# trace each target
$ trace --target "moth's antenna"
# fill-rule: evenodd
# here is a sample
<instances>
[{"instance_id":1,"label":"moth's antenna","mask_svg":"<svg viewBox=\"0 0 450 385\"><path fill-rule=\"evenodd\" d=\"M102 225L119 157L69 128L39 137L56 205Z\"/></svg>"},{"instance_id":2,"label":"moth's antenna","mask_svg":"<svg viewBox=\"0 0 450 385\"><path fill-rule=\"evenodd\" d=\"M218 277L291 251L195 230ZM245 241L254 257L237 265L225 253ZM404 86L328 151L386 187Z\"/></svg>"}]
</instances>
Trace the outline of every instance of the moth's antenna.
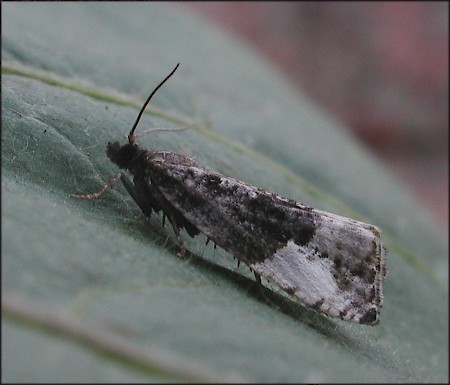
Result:
<instances>
[{"instance_id":1,"label":"moth's antenna","mask_svg":"<svg viewBox=\"0 0 450 385\"><path fill-rule=\"evenodd\" d=\"M134 132L145 109L151 99L161 86L172 76L179 66L179 62L176 66L168 76L155 88L147 99L140 111L136 120L132 128L128 137L129 142L132 143L134 140Z\"/></svg>"},{"instance_id":2,"label":"moth's antenna","mask_svg":"<svg viewBox=\"0 0 450 385\"><path fill-rule=\"evenodd\" d=\"M194 123L190 125L178 128L153 128L145 130L140 132L135 135L134 136L135 139L149 134L153 132L162 131L182 131L190 128L194 126Z\"/></svg>"}]
</instances>

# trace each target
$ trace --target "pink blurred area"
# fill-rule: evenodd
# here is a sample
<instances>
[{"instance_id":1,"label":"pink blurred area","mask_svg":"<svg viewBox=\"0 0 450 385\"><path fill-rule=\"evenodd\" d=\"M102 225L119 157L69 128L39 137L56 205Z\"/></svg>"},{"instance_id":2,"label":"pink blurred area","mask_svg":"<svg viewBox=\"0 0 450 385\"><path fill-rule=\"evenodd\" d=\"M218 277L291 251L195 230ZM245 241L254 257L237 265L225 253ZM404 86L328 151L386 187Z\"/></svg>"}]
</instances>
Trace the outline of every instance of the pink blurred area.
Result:
<instances>
[{"instance_id":1,"label":"pink blurred area","mask_svg":"<svg viewBox=\"0 0 450 385\"><path fill-rule=\"evenodd\" d=\"M448 2L191 2L178 5L193 10L256 48L306 94L347 125L399 178L409 185L419 200L429 208L444 231L448 232L448 203L449 47Z\"/></svg>"}]
</instances>

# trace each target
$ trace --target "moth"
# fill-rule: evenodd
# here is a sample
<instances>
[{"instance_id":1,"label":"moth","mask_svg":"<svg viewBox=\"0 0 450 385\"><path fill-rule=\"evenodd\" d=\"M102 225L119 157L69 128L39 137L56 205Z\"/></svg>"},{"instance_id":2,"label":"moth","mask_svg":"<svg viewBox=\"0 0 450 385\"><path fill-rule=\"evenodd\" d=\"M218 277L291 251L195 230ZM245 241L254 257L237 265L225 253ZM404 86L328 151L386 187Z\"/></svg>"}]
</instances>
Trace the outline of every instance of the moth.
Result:
<instances>
[{"instance_id":1,"label":"moth","mask_svg":"<svg viewBox=\"0 0 450 385\"><path fill-rule=\"evenodd\" d=\"M106 151L107 157L121 169L129 172L133 176L131 181L122 170L113 177L97 193L71 196L80 199L96 199L120 180L129 194L146 216L163 211L163 221L166 217L172 226L180 251L178 256L185 256L186 248L180 233L183 228L192 238L201 233L252 269L257 279L261 276L275 284L297 301L327 315L361 324L374 325L378 323L383 299L383 285L386 272L385 249L380 239L380 230L375 226L310 207L216 172L206 169L188 157L172 152L143 149L136 142L137 138L152 132L172 129L154 128L135 134L135 130L146 107L156 92L177 70L179 63L172 71L152 92L141 109L128 137L128 143L108 142Z\"/></svg>"}]
</instances>

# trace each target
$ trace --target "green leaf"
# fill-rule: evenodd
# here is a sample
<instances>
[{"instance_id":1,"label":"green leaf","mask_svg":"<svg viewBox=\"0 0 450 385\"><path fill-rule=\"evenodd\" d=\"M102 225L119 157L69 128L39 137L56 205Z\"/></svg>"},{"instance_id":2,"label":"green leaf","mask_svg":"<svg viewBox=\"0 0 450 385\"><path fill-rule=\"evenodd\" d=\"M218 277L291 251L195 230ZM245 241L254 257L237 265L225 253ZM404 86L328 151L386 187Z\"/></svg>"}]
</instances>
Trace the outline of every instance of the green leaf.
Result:
<instances>
[{"instance_id":1,"label":"green leaf","mask_svg":"<svg viewBox=\"0 0 450 385\"><path fill-rule=\"evenodd\" d=\"M150 3L2 3L2 294L3 312L2 365L4 382L23 381L180 381L363 382L445 382L448 377L448 252L446 240L417 202L339 126L294 90L257 55L179 7ZM203 235L192 239L183 233L193 254L187 261L179 260L171 228L161 226L161 217L145 218L121 185L96 200L76 201L68 195L94 192L118 171L104 155L107 141L124 140L144 99L178 62L182 64L174 77L157 93L137 129L195 124L192 129L181 133L159 133L139 140L144 147L174 151L190 156L206 167L322 209L379 225L389 253L384 305L379 326L366 327L324 317L268 289L263 294L279 307L269 306L244 267L236 271L231 255L205 244Z\"/></svg>"}]
</instances>

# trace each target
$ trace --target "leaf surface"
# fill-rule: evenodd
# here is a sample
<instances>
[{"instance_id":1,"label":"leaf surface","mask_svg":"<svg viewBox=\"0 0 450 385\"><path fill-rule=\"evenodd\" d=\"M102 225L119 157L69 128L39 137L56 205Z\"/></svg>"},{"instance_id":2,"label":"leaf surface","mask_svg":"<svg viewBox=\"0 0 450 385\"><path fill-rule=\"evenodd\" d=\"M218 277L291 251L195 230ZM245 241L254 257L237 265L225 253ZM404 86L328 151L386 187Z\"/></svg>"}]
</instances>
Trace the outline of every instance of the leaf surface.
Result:
<instances>
[{"instance_id":1,"label":"leaf surface","mask_svg":"<svg viewBox=\"0 0 450 385\"><path fill-rule=\"evenodd\" d=\"M431 219L405 189L330 118L287 85L273 69L246 47L177 7L158 4L42 3L2 3L2 290L3 313L2 364L4 381L143 381L178 380L302 382L442 382L448 378L448 252L445 237L437 231ZM329 319L268 290L263 291L279 308L267 305L245 267L237 269L230 255L205 243L203 236L188 240L192 255L186 262L179 259L170 226L162 228L160 216L145 219L121 185L94 201L75 201L68 194L94 192L118 171L104 155L107 141L124 140L143 101L156 84L166 76L178 61L182 63L176 75L160 90L142 118L139 129L195 124L192 129L181 133L160 133L140 139L141 146L180 152L214 170L321 209L379 225L389 253L384 305L379 326L367 327Z\"/></svg>"}]
</instances>

